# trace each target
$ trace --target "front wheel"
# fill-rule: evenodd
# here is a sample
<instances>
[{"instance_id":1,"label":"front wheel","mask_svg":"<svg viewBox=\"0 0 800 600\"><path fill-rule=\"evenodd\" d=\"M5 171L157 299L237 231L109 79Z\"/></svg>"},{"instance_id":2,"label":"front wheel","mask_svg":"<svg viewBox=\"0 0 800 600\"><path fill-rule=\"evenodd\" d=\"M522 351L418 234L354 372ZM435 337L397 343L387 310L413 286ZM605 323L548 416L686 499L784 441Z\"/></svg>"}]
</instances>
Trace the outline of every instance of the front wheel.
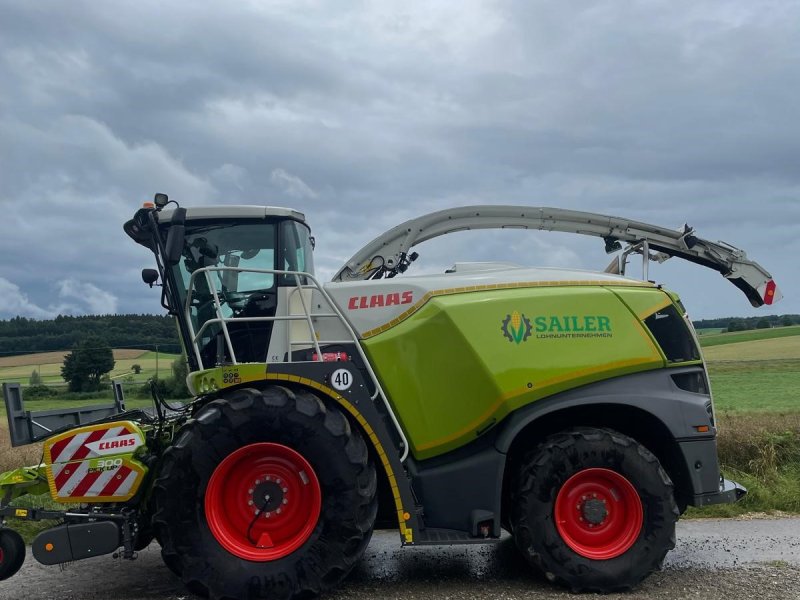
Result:
<instances>
[{"instance_id":1,"label":"front wheel","mask_svg":"<svg viewBox=\"0 0 800 600\"><path fill-rule=\"evenodd\" d=\"M608 592L629 589L661 565L666 554L675 545L675 523L679 514L674 498L672 482L653 454L635 440L613 431L604 429L577 428L551 437L524 458L512 490L512 524L516 544L531 564L542 570L547 578L579 591Z\"/></svg>"},{"instance_id":2,"label":"front wheel","mask_svg":"<svg viewBox=\"0 0 800 600\"><path fill-rule=\"evenodd\" d=\"M155 487L155 527L166 565L182 578L191 591L214 598L261 599L290 599L315 595L334 586L345 577L361 557L369 541L377 511L376 472L363 438L341 411L308 392L272 386L262 391L253 389L238 390L202 408L177 436L173 446L167 451Z\"/></svg>"},{"instance_id":3,"label":"front wheel","mask_svg":"<svg viewBox=\"0 0 800 600\"><path fill-rule=\"evenodd\" d=\"M17 573L24 563L25 555L25 544L20 534L10 529L0 528L0 581L7 579Z\"/></svg>"}]
</instances>

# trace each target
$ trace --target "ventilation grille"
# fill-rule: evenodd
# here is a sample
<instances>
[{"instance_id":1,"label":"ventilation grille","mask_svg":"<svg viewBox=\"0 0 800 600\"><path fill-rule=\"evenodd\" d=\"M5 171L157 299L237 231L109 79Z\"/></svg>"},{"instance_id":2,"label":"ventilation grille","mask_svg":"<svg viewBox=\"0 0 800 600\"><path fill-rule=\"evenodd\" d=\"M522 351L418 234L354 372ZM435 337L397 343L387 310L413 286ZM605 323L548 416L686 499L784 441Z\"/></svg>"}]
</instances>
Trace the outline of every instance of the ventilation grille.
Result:
<instances>
[{"instance_id":1,"label":"ventilation grille","mask_svg":"<svg viewBox=\"0 0 800 600\"><path fill-rule=\"evenodd\" d=\"M674 306L670 306L656 312L644 321L670 363L693 361L700 359L700 353L690 332L685 321L680 315Z\"/></svg>"}]
</instances>

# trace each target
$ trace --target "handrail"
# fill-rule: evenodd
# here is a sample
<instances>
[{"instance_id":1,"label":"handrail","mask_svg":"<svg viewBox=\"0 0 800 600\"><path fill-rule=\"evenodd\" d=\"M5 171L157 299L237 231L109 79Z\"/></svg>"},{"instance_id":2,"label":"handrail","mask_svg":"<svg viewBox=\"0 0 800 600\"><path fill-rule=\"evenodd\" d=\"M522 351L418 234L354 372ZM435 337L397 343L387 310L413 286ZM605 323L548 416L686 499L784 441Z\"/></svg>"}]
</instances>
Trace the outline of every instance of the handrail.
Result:
<instances>
[{"instance_id":1,"label":"handrail","mask_svg":"<svg viewBox=\"0 0 800 600\"><path fill-rule=\"evenodd\" d=\"M316 363L324 360L313 323L313 318L337 318L345 328L351 339L343 342L338 340L329 343L352 343L357 351L375 388L374 401L380 396L388 414L402 442L401 462L405 461L409 452L409 443L371 365L358 340L358 336L352 326L319 281L311 274L306 272L271 269L261 269L225 266L221 267L211 266L197 269L191 275L188 283L184 311L195 356L200 367L205 368L200 351L198 342L205 331L214 324L220 325L231 360L234 365L238 364L227 326L228 322L267 322L304 320L308 326L311 341L316 351ZM225 317L222 313L222 304L211 274L225 271L259 273L267 275L292 277L295 282L294 288L299 294L304 314L292 315L250 317ZM201 275L205 278L212 296L217 318L207 320L195 333L191 312L192 302L197 280ZM332 311L312 314L302 292L306 289L317 290ZM291 346L305 344L305 341L295 342L289 340L287 355L291 363ZM303 284L303 280L312 282Z\"/></svg>"}]
</instances>

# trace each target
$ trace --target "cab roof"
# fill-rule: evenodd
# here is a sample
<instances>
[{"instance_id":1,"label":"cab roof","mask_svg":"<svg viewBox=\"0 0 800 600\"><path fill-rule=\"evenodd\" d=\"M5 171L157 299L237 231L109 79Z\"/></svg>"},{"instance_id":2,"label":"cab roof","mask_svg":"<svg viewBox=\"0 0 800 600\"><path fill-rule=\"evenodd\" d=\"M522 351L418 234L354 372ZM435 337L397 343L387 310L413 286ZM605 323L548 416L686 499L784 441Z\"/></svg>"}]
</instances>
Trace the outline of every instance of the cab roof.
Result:
<instances>
[{"instance_id":1,"label":"cab roof","mask_svg":"<svg viewBox=\"0 0 800 600\"><path fill-rule=\"evenodd\" d=\"M289 218L300 222L305 223L305 215L293 209L281 207L248 205L220 205L216 206L209 206L191 207L186 209L186 220L201 220L232 219L262 219L269 217ZM161 210L158 215L159 222L166 223L171 222L174 209Z\"/></svg>"}]
</instances>

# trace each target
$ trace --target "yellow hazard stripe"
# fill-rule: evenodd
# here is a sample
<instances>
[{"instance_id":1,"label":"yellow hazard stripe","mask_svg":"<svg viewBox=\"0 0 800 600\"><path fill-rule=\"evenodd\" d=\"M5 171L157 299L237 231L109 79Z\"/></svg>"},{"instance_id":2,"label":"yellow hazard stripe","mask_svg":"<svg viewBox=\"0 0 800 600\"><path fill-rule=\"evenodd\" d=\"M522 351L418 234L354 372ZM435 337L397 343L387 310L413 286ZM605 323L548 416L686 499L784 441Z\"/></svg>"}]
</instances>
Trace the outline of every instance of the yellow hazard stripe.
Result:
<instances>
[{"instance_id":1,"label":"yellow hazard stripe","mask_svg":"<svg viewBox=\"0 0 800 600\"><path fill-rule=\"evenodd\" d=\"M408 309L390 321L379 327L366 331L361 334L362 339L373 337L397 325L412 315L417 311L433 297L463 293L496 290L503 290L523 288L558 287L587 286L613 287L617 286L634 287L656 287L651 282L629 281L617 281L583 280L575 280L573 281L549 281L515 282L479 285L450 288L429 291L418 301Z\"/></svg>"},{"instance_id":2,"label":"yellow hazard stripe","mask_svg":"<svg viewBox=\"0 0 800 600\"><path fill-rule=\"evenodd\" d=\"M413 531L406 526L405 513L397 481L387 455L375 432L360 412L346 399L332 389L314 380L294 375L278 373L267 373L264 379L276 381L285 381L297 383L313 388L325 394L343 407L355 418L369 438L382 463L387 475L396 507L400 532L407 543L413 543Z\"/></svg>"}]
</instances>

